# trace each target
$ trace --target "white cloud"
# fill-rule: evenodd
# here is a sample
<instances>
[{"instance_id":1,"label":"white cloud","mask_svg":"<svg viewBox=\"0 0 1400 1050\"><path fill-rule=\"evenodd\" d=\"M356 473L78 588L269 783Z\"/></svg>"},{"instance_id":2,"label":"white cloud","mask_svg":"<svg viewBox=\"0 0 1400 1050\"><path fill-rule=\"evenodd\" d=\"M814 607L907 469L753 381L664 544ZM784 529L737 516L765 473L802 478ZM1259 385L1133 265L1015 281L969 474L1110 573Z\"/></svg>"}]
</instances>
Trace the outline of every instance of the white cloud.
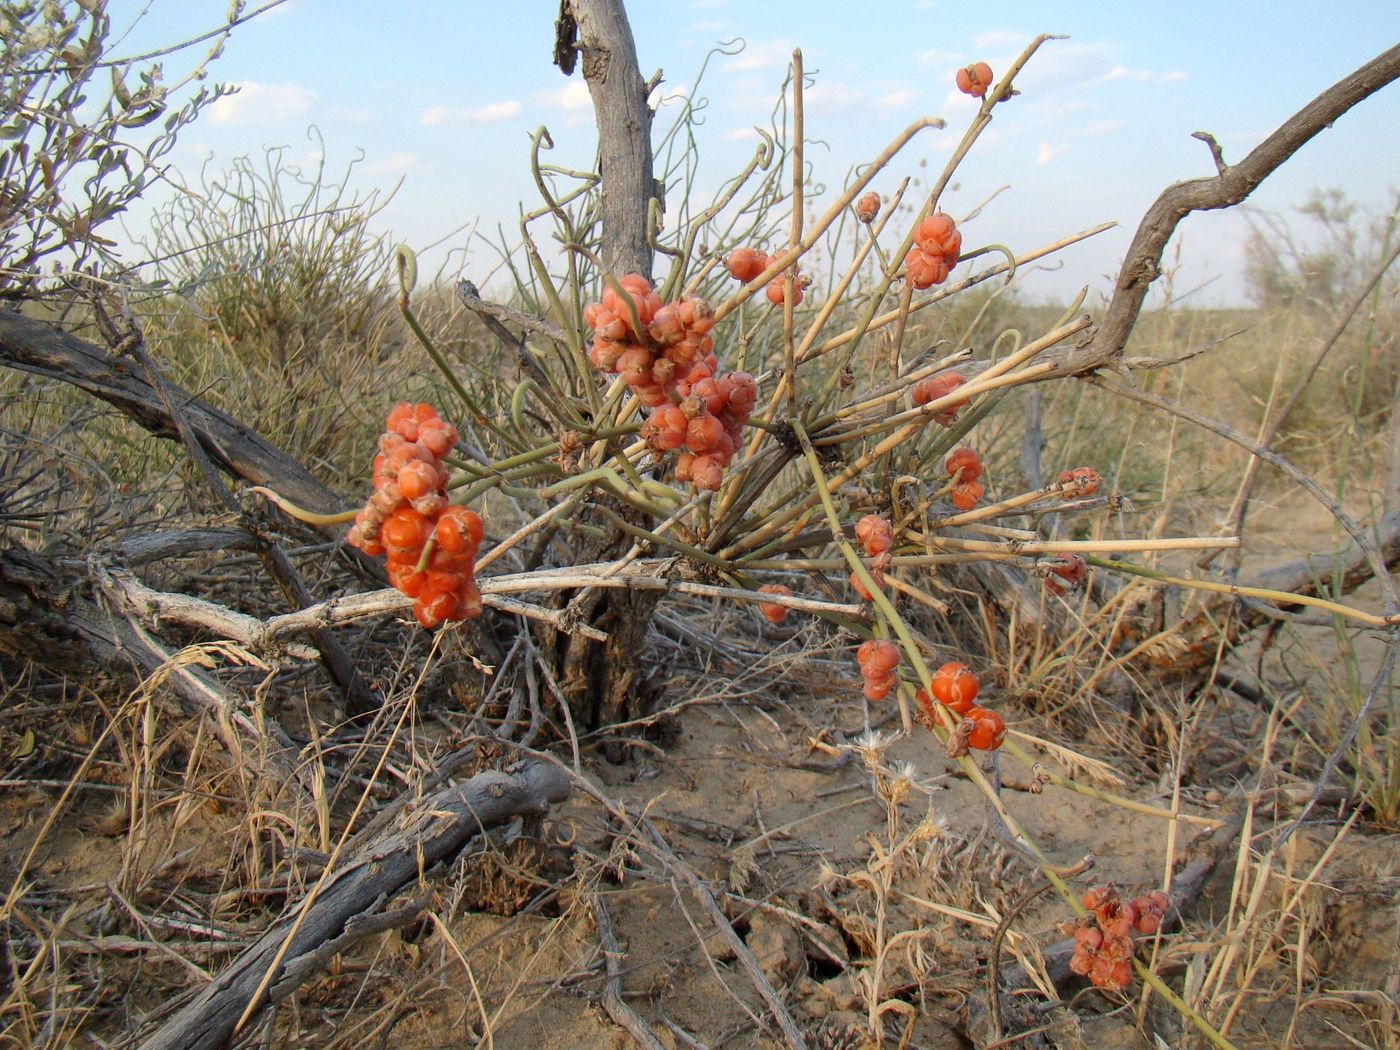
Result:
<instances>
[{"instance_id":1,"label":"white cloud","mask_svg":"<svg viewBox=\"0 0 1400 1050\"><path fill-rule=\"evenodd\" d=\"M932 49L921 52L918 56L918 62L926 67L955 69L966 64L966 57L953 52L936 49Z\"/></svg>"},{"instance_id":2,"label":"white cloud","mask_svg":"<svg viewBox=\"0 0 1400 1050\"><path fill-rule=\"evenodd\" d=\"M753 127L736 127L727 132L724 137L726 140L737 141L757 141L760 137L758 131Z\"/></svg>"},{"instance_id":3,"label":"white cloud","mask_svg":"<svg viewBox=\"0 0 1400 1050\"><path fill-rule=\"evenodd\" d=\"M1188 80L1189 76L1185 71L1175 70L1160 74L1150 70L1133 69L1118 64L1106 72L1099 79L1106 82L1118 80L1125 80L1143 82L1172 83Z\"/></svg>"},{"instance_id":4,"label":"white cloud","mask_svg":"<svg viewBox=\"0 0 1400 1050\"><path fill-rule=\"evenodd\" d=\"M980 107L981 101L965 94L954 87L950 87L944 99L939 115L970 113Z\"/></svg>"},{"instance_id":5,"label":"white cloud","mask_svg":"<svg viewBox=\"0 0 1400 1050\"><path fill-rule=\"evenodd\" d=\"M1116 65L1101 75L1098 79L1104 82L1110 82L1122 80L1145 81L1153 79L1154 75L1151 71L1134 69L1121 65Z\"/></svg>"},{"instance_id":6,"label":"white cloud","mask_svg":"<svg viewBox=\"0 0 1400 1050\"><path fill-rule=\"evenodd\" d=\"M330 111L331 118L348 123L362 124L369 123L373 117L372 112L366 108L342 106L333 106Z\"/></svg>"},{"instance_id":7,"label":"white cloud","mask_svg":"<svg viewBox=\"0 0 1400 1050\"><path fill-rule=\"evenodd\" d=\"M300 85L289 83L260 83L253 80L237 83L238 93L219 98L209 108L209 119L214 123L224 124L245 123L267 123L292 119L308 113L317 97L315 93Z\"/></svg>"},{"instance_id":8,"label":"white cloud","mask_svg":"<svg viewBox=\"0 0 1400 1050\"><path fill-rule=\"evenodd\" d=\"M386 175L394 176L406 174L411 171L419 171L423 168L420 158L414 153L398 151L380 160L365 163L363 169L367 174Z\"/></svg>"},{"instance_id":9,"label":"white cloud","mask_svg":"<svg viewBox=\"0 0 1400 1050\"><path fill-rule=\"evenodd\" d=\"M743 51L727 60L722 67L729 72L763 70L784 67L790 63L794 46L790 41L784 40L771 41L747 44Z\"/></svg>"},{"instance_id":10,"label":"white cloud","mask_svg":"<svg viewBox=\"0 0 1400 1050\"><path fill-rule=\"evenodd\" d=\"M469 124L495 122L512 118L520 114L524 108L519 100L509 99L473 108L456 108L438 105L430 107L421 114L420 121L426 125Z\"/></svg>"},{"instance_id":11,"label":"white cloud","mask_svg":"<svg viewBox=\"0 0 1400 1050\"><path fill-rule=\"evenodd\" d=\"M684 103L691 89L690 85L684 84L668 85L663 83L657 86L647 100L654 109L659 110L667 106L676 106Z\"/></svg>"},{"instance_id":12,"label":"white cloud","mask_svg":"<svg viewBox=\"0 0 1400 1050\"><path fill-rule=\"evenodd\" d=\"M975 48L981 51L1000 49L1012 49L1019 50L1029 43L1031 38L1024 33L1012 31L992 31L974 37L973 43Z\"/></svg>"},{"instance_id":13,"label":"white cloud","mask_svg":"<svg viewBox=\"0 0 1400 1050\"><path fill-rule=\"evenodd\" d=\"M846 112L866 104L868 97L865 92L841 81L819 79L803 92L804 109L815 114Z\"/></svg>"},{"instance_id":14,"label":"white cloud","mask_svg":"<svg viewBox=\"0 0 1400 1050\"><path fill-rule=\"evenodd\" d=\"M1039 48L1033 58L1018 77L1018 83L1028 88L1033 87L1039 92L1052 88L1110 80L1115 68L1128 72L1126 68L1117 64L1112 46L1103 42L1087 43L1048 41Z\"/></svg>"},{"instance_id":15,"label":"white cloud","mask_svg":"<svg viewBox=\"0 0 1400 1050\"><path fill-rule=\"evenodd\" d=\"M1077 130L1077 134L1086 137L1100 137L1112 134L1128 126L1126 120L1113 118L1092 122Z\"/></svg>"},{"instance_id":16,"label":"white cloud","mask_svg":"<svg viewBox=\"0 0 1400 1050\"><path fill-rule=\"evenodd\" d=\"M1062 143L1055 145L1043 140L1039 144L1036 159L1036 164L1045 165L1065 153L1068 148L1068 143Z\"/></svg>"},{"instance_id":17,"label":"white cloud","mask_svg":"<svg viewBox=\"0 0 1400 1050\"><path fill-rule=\"evenodd\" d=\"M906 109L916 104L919 97L918 93L908 88L897 88L887 92L876 99L875 104L878 109L887 114L896 113Z\"/></svg>"},{"instance_id":18,"label":"white cloud","mask_svg":"<svg viewBox=\"0 0 1400 1050\"><path fill-rule=\"evenodd\" d=\"M570 111L586 110L591 108L591 97L586 81L580 78L572 80L564 87L556 91L538 93L535 97L538 104L550 108L558 108Z\"/></svg>"}]
</instances>

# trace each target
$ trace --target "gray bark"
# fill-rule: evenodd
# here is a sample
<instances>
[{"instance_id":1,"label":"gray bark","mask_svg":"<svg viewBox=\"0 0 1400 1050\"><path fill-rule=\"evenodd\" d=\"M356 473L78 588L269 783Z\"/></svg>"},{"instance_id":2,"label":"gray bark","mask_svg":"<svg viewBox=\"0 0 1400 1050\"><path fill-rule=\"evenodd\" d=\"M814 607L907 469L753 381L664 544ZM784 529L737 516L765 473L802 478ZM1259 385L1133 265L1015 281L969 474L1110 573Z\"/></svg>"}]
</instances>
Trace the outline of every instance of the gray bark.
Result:
<instances>
[{"instance_id":1,"label":"gray bark","mask_svg":"<svg viewBox=\"0 0 1400 1050\"><path fill-rule=\"evenodd\" d=\"M599 135L599 168L602 179L602 257L605 267L616 276L635 272L651 278L652 252L646 241L647 204L656 194L651 143L652 113L647 103L648 86L640 74L635 45L622 0L566 0L577 26L582 70L592 98Z\"/></svg>"}]
</instances>

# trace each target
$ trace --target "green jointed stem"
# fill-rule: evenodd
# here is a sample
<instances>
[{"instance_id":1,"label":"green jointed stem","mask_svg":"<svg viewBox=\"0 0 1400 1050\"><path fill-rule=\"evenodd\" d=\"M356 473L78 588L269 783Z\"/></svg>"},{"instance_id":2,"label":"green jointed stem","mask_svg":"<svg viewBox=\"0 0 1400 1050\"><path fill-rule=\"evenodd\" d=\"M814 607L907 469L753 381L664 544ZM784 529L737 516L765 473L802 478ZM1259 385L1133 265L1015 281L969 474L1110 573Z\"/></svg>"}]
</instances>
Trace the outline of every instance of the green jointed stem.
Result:
<instances>
[{"instance_id":1,"label":"green jointed stem","mask_svg":"<svg viewBox=\"0 0 1400 1050\"><path fill-rule=\"evenodd\" d=\"M847 561L872 596L873 604L898 636L924 690L930 690L931 677L917 644L893 605L878 587L859 557L842 534L839 518L814 448L799 422L793 421L794 430L802 446L807 463L811 471L834 537ZM1019 824L1006 808L976 763L965 755L956 759L966 775L977 785L1011 834L1022 842L1035 857L1042 871L1064 897L1078 904L1078 899L1064 882L1037 843ZM905 721L905 733L912 731L903 694L900 692L901 713Z\"/></svg>"},{"instance_id":2,"label":"green jointed stem","mask_svg":"<svg viewBox=\"0 0 1400 1050\"><path fill-rule=\"evenodd\" d=\"M431 359L478 424L488 429L512 447L518 446L518 441L490 418L463 385L417 319L407 301L401 298L399 304L403 316Z\"/></svg>"},{"instance_id":3,"label":"green jointed stem","mask_svg":"<svg viewBox=\"0 0 1400 1050\"><path fill-rule=\"evenodd\" d=\"M1217 1050L1236 1050L1235 1045L1213 1027L1199 1013L1183 1000L1156 974L1135 957L1132 961L1135 970L1143 981L1148 984L1176 1010L1190 1021Z\"/></svg>"}]
</instances>

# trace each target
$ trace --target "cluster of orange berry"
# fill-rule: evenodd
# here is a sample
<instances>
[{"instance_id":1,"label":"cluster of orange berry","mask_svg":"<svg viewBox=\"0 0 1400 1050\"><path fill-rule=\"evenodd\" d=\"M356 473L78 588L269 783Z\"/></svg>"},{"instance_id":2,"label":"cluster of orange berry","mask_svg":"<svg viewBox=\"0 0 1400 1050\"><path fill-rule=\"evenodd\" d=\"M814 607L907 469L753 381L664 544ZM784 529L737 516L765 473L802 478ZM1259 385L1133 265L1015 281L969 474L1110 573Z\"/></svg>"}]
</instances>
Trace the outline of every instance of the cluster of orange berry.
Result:
<instances>
[{"instance_id":1,"label":"cluster of orange berry","mask_svg":"<svg viewBox=\"0 0 1400 1050\"><path fill-rule=\"evenodd\" d=\"M754 280L770 265L771 259L766 253L747 247L734 249L726 259L726 266L732 277L744 283ZM780 306L785 302L785 275L780 273L772 279L765 288L765 296L772 305ZM804 290L809 281L794 266L793 271L793 306L800 304L804 297Z\"/></svg>"},{"instance_id":2,"label":"cluster of orange berry","mask_svg":"<svg viewBox=\"0 0 1400 1050\"><path fill-rule=\"evenodd\" d=\"M977 452L971 446L962 446L949 455L945 462L945 467L954 482L950 492L950 498L956 508L961 511L971 511L983 497L985 490L979 479L983 471L983 465Z\"/></svg>"},{"instance_id":3,"label":"cluster of orange berry","mask_svg":"<svg viewBox=\"0 0 1400 1050\"><path fill-rule=\"evenodd\" d=\"M785 620L789 610L787 606L772 602L760 602L759 607L760 612L770 623L779 624ZM784 584L764 584L757 589L761 593L786 596L791 596L794 592Z\"/></svg>"},{"instance_id":4,"label":"cluster of orange berry","mask_svg":"<svg viewBox=\"0 0 1400 1050\"><path fill-rule=\"evenodd\" d=\"M697 367L711 377L718 367L709 333L714 323L712 308L703 299L689 297L664 305L648 280L639 274L628 274L618 282L627 300L611 286L606 287L599 302L586 304L582 319L594 330L594 340L588 356L592 364L605 373L619 374L635 396L648 408L657 408L673 402L669 392L679 380L690 380Z\"/></svg>"},{"instance_id":5,"label":"cluster of orange berry","mask_svg":"<svg viewBox=\"0 0 1400 1050\"><path fill-rule=\"evenodd\" d=\"M676 480L691 482L697 490L713 491L719 488L723 472L740 446L742 426L747 422L757 398L757 382L750 373L732 372L715 378L709 364L702 363L694 366L687 379L676 382L675 391L681 400L679 405L671 404L654 411L643 426L642 435L654 452L660 453L684 447L676 463Z\"/></svg>"},{"instance_id":6,"label":"cluster of orange berry","mask_svg":"<svg viewBox=\"0 0 1400 1050\"><path fill-rule=\"evenodd\" d=\"M893 543L893 531L890 522L882 516L868 513L857 522L855 533L867 556L874 559L869 570L877 587L883 588L885 581L884 571L891 563L890 551ZM873 601L873 595L868 591L858 574L852 572L849 577L853 587L864 601Z\"/></svg>"},{"instance_id":7,"label":"cluster of orange berry","mask_svg":"<svg viewBox=\"0 0 1400 1050\"><path fill-rule=\"evenodd\" d=\"M962 237L950 215L940 212L923 219L915 229L914 243L905 259L907 278L914 288L921 290L946 281L959 259Z\"/></svg>"},{"instance_id":8,"label":"cluster of orange berry","mask_svg":"<svg viewBox=\"0 0 1400 1050\"><path fill-rule=\"evenodd\" d=\"M1078 975L1088 977L1095 986L1108 990L1121 990L1131 983L1132 934L1153 935L1160 930L1170 900L1160 889L1127 903L1122 900L1115 886L1109 884L1091 889L1082 896L1082 902L1093 918L1081 920L1074 929L1075 948L1070 963L1071 970Z\"/></svg>"},{"instance_id":9,"label":"cluster of orange berry","mask_svg":"<svg viewBox=\"0 0 1400 1050\"><path fill-rule=\"evenodd\" d=\"M958 90L973 97L982 98L993 81L993 72L990 66L985 62L976 62L959 69L955 75L955 82Z\"/></svg>"},{"instance_id":10,"label":"cluster of orange berry","mask_svg":"<svg viewBox=\"0 0 1400 1050\"><path fill-rule=\"evenodd\" d=\"M358 514L346 540L370 556L387 555L390 582L414 601L414 615L425 628L433 628L445 621L477 617L483 605L475 579L475 558L484 533L480 516L467 508L447 504L446 487L449 475L441 459L457 442L457 429L442 420L429 404L400 403L390 412L373 466L374 494Z\"/></svg>"},{"instance_id":11,"label":"cluster of orange berry","mask_svg":"<svg viewBox=\"0 0 1400 1050\"><path fill-rule=\"evenodd\" d=\"M863 693L868 700L877 701L885 699L893 688L897 680L895 670L900 660L899 648L893 641L872 639L863 643L857 650L857 660L864 682Z\"/></svg>"},{"instance_id":12,"label":"cluster of orange berry","mask_svg":"<svg viewBox=\"0 0 1400 1050\"><path fill-rule=\"evenodd\" d=\"M975 701L980 689L980 679L962 662L949 662L941 666L932 677L929 690L917 690L915 699L921 710L924 720L930 727L939 720L934 700L961 718L959 736L967 747L979 750L996 750L1003 744L1006 733L1006 724L999 714L976 705Z\"/></svg>"},{"instance_id":13,"label":"cluster of orange berry","mask_svg":"<svg viewBox=\"0 0 1400 1050\"><path fill-rule=\"evenodd\" d=\"M595 333L589 359L602 372L619 374L631 391L652 412L642 427L642 435L657 454L685 448L676 465L676 477L703 490L718 489L723 470L739 447L741 428L748 419L757 397L757 381L745 371L717 376L718 362L713 352L714 312L705 300L689 296L664 305L649 281L638 274L628 274L618 282L626 298L609 285L598 302L586 305L583 318Z\"/></svg>"},{"instance_id":14,"label":"cluster of orange berry","mask_svg":"<svg viewBox=\"0 0 1400 1050\"><path fill-rule=\"evenodd\" d=\"M965 383L964 377L956 371L948 371L916 382L911 389L911 397L915 405L921 406L946 396ZM933 414L933 420L945 427L952 427L964 403L959 402Z\"/></svg>"}]
</instances>

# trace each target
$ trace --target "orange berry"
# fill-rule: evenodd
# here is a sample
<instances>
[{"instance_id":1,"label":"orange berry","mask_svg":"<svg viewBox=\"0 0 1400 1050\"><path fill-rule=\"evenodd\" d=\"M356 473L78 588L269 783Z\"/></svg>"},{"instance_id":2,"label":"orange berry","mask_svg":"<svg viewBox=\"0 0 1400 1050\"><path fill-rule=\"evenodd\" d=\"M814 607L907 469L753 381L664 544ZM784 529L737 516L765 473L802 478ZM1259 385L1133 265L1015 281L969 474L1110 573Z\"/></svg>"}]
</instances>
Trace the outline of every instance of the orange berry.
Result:
<instances>
[{"instance_id":1,"label":"orange berry","mask_svg":"<svg viewBox=\"0 0 1400 1050\"><path fill-rule=\"evenodd\" d=\"M435 419L420 424L418 440L433 456L440 458L453 448L457 440L458 435L455 427L439 419Z\"/></svg>"},{"instance_id":2,"label":"orange berry","mask_svg":"<svg viewBox=\"0 0 1400 1050\"><path fill-rule=\"evenodd\" d=\"M855 531L857 538L862 544L867 555L875 558L891 549L893 538L892 528L888 520L881 516L873 514L867 514L858 521Z\"/></svg>"},{"instance_id":3,"label":"orange berry","mask_svg":"<svg viewBox=\"0 0 1400 1050\"><path fill-rule=\"evenodd\" d=\"M765 295L769 302L777 306L783 305L785 298L785 279L783 274L779 274L766 286ZM800 304L804 297L803 283L794 277L792 302L794 306Z\"/></svg>"},{"instance_id":4,"label":"orange berry","mask_svg":"<svg viewBox=\"0 0 1400 1050\"><path fill-rule=\"evenodd\" d=\"M964 715L965 719L975 723L967 738L968 747L978 750L995 750L1000 747L1005 738L1006 728L1004 721L999 714L973 705Z\"/></svg>"},{"instance_id":5,"label":"orange berry","mask_svg":"<svg viewBox=\"0 0 1400 1050\"><path fill-rule=\"evenodd\" d=\"M1159 932L1162 924L1162 916L1154 912L1143 912L1138 914L1134 926L1135 931L1146 936L1154 935Z\"/></svg>"},{"instance_id":6,"label":"orange berry","mask_svg":"<svg viewBox=\"0 0 1400 1050\"><path fill-rule=\"evenodd\" d=\"M470 552L474 554L481 542L484 534L482 519L476 512L462 506L449 506L443 511L436 524L434 532L437 546L446 551L454 553Z\"/></svg>"},{"instance_id":7,"label":"orange berry","mask_svg":"<svg viewBox=\"0 0 1400 1050\"><path fill-rule=\"evenodd\" d=\"M689 396L698 397L705 402L707 411L712 415L717 416L724 412L727 407L727 395L719 380L711 377L692 384Z\"/></svg>"},{"instance_id":8,"label":"orange berry","mask_svg":"<svg viewBox=\"0 0 1400 1050\"><path fill-rule=\"evenodd\" d=\"M921 718L930 728L940 720L935 704L926 689L920 688L914 693L914 699L921 712Z\"/></svg>"},{"instance_id":9,"label":"orange berry","mask_svg":"<svg viewBox=\"0 0 1400 1050\"><path fill-rule=\"evenodd\" d=\"M933 257L943 256L950 266L957 262L961 246L961 233L957 230L954 220L948 215L942 212L925 217L914 230L914 239L919 248L927 255Z\"/></svg>"},{"instance_id":10,"label":"orange berry","mask_svg":"<svg viewBox=\"0 0 1400 1050\"><path fill-rule=\"evenodd\" d=\"M402 551L420 551L428 537L430 526L422 514L409 507L400 507L391 514L381 528L380 537L387 549Z\"/></svg>"},{"instance_id":11,"label":"orange berry","mask_svg":"<svg viewBox=\"0 0 1400 1050\"><path fill-rule=\"evenodd\" d=\"M940 374L920 381L913 386L911 393L914 403L921 406L938 400L949 395L966 381L961 374L954 371ZM964 402L958 402L933 414L934 421L944 426L951 426Z\"/></svg>"},{"instance_id":12,"label":"orange berry","mask_svg":"<svg viewBox=\"0 0 1400 1050\"><path fill-rule=\"evenodd\" d=\"M1081 896L1081 904L1087 911L1094 912L1108 901L1117 897L1117 889L1112 883L1100 886L1092 887Z\"/></svg>"},{"instance_id":13,"label":"orange berry","mask_svg":"<svg viewBox=\"0 0 1400 1050\"><path fill-rule=\"evenodd\" d=\"M933 697L946 706L955 714L966 715L972 707L980 689L980 680L962 662L949 662L939 667L932 677L931 690Z\"/></svg>"},{"instance_id":14,"label":"orange berry","mask_svg":"<svg viewBox=\"0 0 1400 1050\"><path fill-rule=\"evenodd\" d=\"M878 213L880 205L880 196L874 191L867 191L857 202L855 207L856 215L859 221L867 225L873 222Z\"/></svg>"},{"instance_id":15,"label":"orange berry","mask_svg":"<svg viewBox=\"0 0 1400 1050\"><path fill-rule=\"evenodd\" d=\"M398 474L397 481L402 495L411 502L437 489L438 477L436 468L423 460L413 460L403 465Z\"/></svg>"},{"instance_id":16,"label":"orange berry","mask_svg":"<svg viewBox=\"0 0 1400 1050\"><path fill-rule=\"evenodd\" d=\"M971 481L962 483L953 487L950 492L950 498L955 508L964 512L971 511L978 503L984 495L984 487L980 481Z\"/></svg>"},{"instance_id":17,"label":"orange berry","mask_svg":"<svg viewBox=\"0 0 1400 1050\"><path fill-rule=\"evenodd\" d=\"M748 372L732 372L718 379L718 385L726 397L727 406L732 413L741 414L745 420L756 401L758 389L755 377Z\"/></svg>"},{"instance_id":18,"label":"orange berry","mask_svg":"<svg viewBox=\"0 0 1400 1050\"><path fill-rule=\"evenodd\" d=\"M1093 955L1077 947L1072 955L1069 965L1071 972L1077 975L1087 977L1091 973L1094 959Z\"/></svg>"},{"instance_id":19,"label":"orange berry","mask_svg":"<svg viewBox=\"0 0 1400 1050\"><path fill-rule=\"evenodd\" d=\"M589 361L596 368L606 373L615 373L618 369L618 361L625 348L623 344L615 342L597 338L589 352Z\"/></svg>"},{"instance_id":20,"label":"orange berry","mask_svg":"<svg viewBox=\"0 0 1400 1050\"><path fill-rule=\"evenodd\" d=\"M873 594L866 587L858 574L852 571L849 578L854 589L863 601L873 601ZM877 568L871 568L870 573L877 588L883 588L885 581L883 571Z\"/></svg>"},{"instance_id":21,"label":"orange berry","mask_svg":"<svg viewBox=\"0 0 1400 1050\"><path fill-rule=\"evenodd\" d=\"M1124 937L1132 930L1137 920L1136 911L1130 903L1122 901L1115 896L1101 904L1095 911L1095 916L1100 927L1107 937Z\"/></svg>"},{"instance_id":22,"label":"orange berry","mask_svg":"<svg viewBox=\"0 0 1400 1050\"><path fill-rule=\"evenodd\" d=\"M455 587L449 591L431 590L425 588L414 603L414 614L420 624L427 629L435 628L444 621L454 618L458 603Z\"/></svg>"},{"instance_id":23,"label":"orange berry","mask_svg":"<svg viewBox=\"0 0 1400 1050\"><path fill-rule=\"evenodd\" d=\"M1086 497L1095 494L1101 485L1101 477L1095 469L1088 467L1080 467L1060 473L1059 482L1064 490L1062 494L1064 498Z\"/></svg>"},{"instance_id":24,"label":"orange berry","mask_svg":"<svg viewBox=\"0 0 1400 1050\"><path fill-rule=\"evenodd\" d=\"M782 623L788 614L789 610L787 606L775 603L764 602L759 604L759 609L763 616L772 623L777 624ZM760 593L778 595L791 596L794 592L788 587L781 584L765 584L758 588Z\"/></svg>"},{"instance_id":25,"label":"orange berry","mask_svg":"<svg viewBox=\"0 0 1400 1050\"><path fill-rule=\"evenodd\" d=\"M417 597L427 581L428 573L418 571L414 568L413 563L403 564L397 564L391 561L388 566L387 574L392 585L409 597Z\"/></svg>"},{"instance_id":26,"label":"orange berry","mask_svg":"<svg viewBox=\"0 0 1400 1050\"><path fill-rule=\"evenodd\" d=\"M467 576L462 578L456 591L457 607L455 615L457 619L470 619L478 617L482 613L483 605L482 595L473 577Z\"/></svg>"},{"instance_id":27,"label":"orange berry","mask_svg":"<svg viewBox=\"0 0 1400 1050\"><path fill-rule=\"evenodd\" d=\"M648 329L650 336L663 346L669 346L679 342L685 334L677 304L671 302L658 309Z\"/></svg>"},{"instance_id":28,"label":"orange berry","mask_svg":"<svg viewBox=\"0 0 1400 1050\"><path fill-rule=\"evenodd\" d=\"M864 674L869 675L887 674L898 665L900 658L899 648L893 641L872 639L865 642L858 648L856 658Z\"/></svg>"},{"instance_id":29,"label":"orange berry","mask_svg":"<svg viewBox=\"0 0 1400 1050\"><path fill-rule=\"evenodd\" d=\"M945 283L951 272L951 266L947 258L940 254L928 254L916 245L910 250L905 259L907 279L917 289L922 290L934 285Z\"/></svg>"},{"instance_id":30,"label":"orange berry","mask_svg":"<svg viewBox=\"0 0 1400 1050\"><path fill-rule=\"evenodd\" d=\"M746 283L758 277L768 265L768 255L751 248L741 247L732 251L726 260L726 266L731 275L736 279Z\"/></svg>"},{"instance_id":31,"label":"orange berry","mask_svg":"<svg viewBox=\"0 0 1400 1050\"><path fill-rule=\"evenodd\" d=\"M708 453L715 449L724 435L723 423L715 416L706 413L689 420L685 437L685 445L689 450L698 454Z\"/></svg>"},{"instance_id":32,"label":"orange berry","mask_svg":"<svg viewBox=\"0 0 1400 1050\"><path fill-rule=\"evenodd\" d=\"M892 675L886 675L866 679L863 686L863 694L868 700L877 701L885 699L891 691L894 685L894 679Z\"/></svg>"},{"instance_id":33,"label":"orange berry","mask_svg":"<svg viewBox=\"0 0 1400 1050\"><path fill-rule=\"evenodd\" d=\"M1103 932L1091 925L1079 925L1075 930L1073 935L1077 947L1081 947L1090 952L1098 951L1103 942Z\"/></svg>"},{"instance_id":34,"label":"orange berry","mask_svg":"<svg viewBox=\"0 0 1400 1050\"><path fill-rule=\"evenodd\" d=\"M714 456L707 455L696 455L691 468L692 482L696 489L703 491L717 491L721 484L723 473L723 467Z\"/></svg>"},{"instance_id":35,"label":"orange berry","mask_svg":"<svg viewBox=\"0 0 1400 1050\"><path fill-rule=\"evenodd\" d=\"M971 446L962 446L949 455L945 462L945 467L949 474L962 483L977 481L983 472L983 465L977 452Z\"/></svg>"},{"instance_id":36,"label":"orange berry","mask_svg":"<svg viewBox=\"0 0 1400 1050\"><path fill-rule=\"evenodd\" d=\"M1045 578L1046 588L1056 595L1063 595L1082 586L1087 577L1088 565L1080 555L1069 553L1055 554L1050 560L1049 573Z\"/></svg>"}]
</instances>

